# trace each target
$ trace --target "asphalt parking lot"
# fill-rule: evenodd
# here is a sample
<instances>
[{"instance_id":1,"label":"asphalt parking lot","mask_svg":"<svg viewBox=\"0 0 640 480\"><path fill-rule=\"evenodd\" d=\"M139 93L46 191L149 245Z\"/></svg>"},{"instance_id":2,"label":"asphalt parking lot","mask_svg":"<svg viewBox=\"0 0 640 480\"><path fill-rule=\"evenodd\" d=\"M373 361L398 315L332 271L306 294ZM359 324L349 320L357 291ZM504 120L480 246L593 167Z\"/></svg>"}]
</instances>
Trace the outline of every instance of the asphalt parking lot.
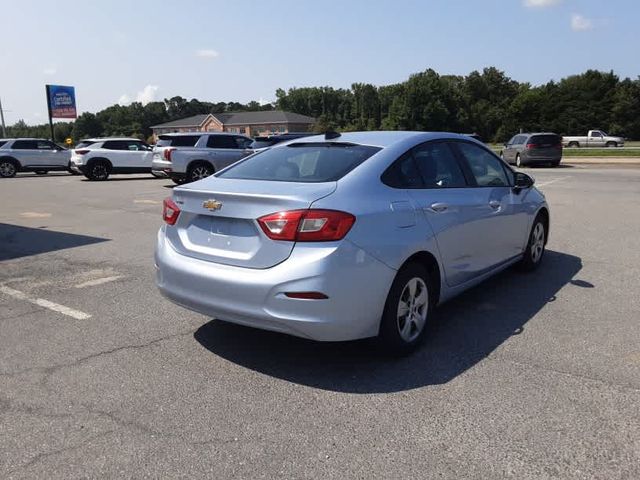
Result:
<instances>
[{"instance_id":1,"label":"asphalt parking lot","mask_svg":"<svg viewBox=\"0 0 640 480\"><path fill-rule=\"evenodd\" d=\"M171 193L172 181L143 176L115 176L108 182L94 183L64 174L41 176L26 174L0 183L0 478L187 477L238 478L640 478L640 169L587 167L530 170L552 207L551 237L543 267L531 275L507 271L440 308L426 344L410 358L380 359L365 343L321 344L226 324L182 309L166 301L155 291L152 252L163 198Z\"/></svg>"}]
</instances>

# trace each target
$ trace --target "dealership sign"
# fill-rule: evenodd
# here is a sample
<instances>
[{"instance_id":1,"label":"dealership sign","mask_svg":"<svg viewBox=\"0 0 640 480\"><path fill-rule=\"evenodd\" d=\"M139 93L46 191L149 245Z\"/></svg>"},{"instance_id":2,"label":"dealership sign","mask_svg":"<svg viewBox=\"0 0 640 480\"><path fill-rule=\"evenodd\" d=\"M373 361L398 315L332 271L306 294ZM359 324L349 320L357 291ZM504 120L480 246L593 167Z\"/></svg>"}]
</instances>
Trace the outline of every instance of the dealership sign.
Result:
<instances>
[{"instance_id":1,"label":"dealership sign","mask_svg":"<svg viewBox=\"0 0 640 480\"><path fill-rule=\"evenodd\" d=\"M46 86L48 105L50 114L50 118L60 118L73 119L77 118L75 95L75 89L71 86L48 85Z\"/></svg>"}]
</instances>

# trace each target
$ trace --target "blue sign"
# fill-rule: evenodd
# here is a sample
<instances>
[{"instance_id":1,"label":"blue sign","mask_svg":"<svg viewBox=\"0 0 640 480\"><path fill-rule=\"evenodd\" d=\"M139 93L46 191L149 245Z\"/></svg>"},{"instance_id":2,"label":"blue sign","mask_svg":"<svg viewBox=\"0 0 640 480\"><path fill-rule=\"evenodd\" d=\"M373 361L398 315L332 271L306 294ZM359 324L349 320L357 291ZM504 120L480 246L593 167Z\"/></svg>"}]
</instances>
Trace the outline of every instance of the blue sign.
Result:
<instances>
[{"instance_id":1,"label":"blue sign","mask_svg":"<svg viewBox=\"0 0 640 480\"><path fill-rule=\"evenodd\" d=\"M50 114L51 118L77 118L75 95L75 90L73 86L46 85Z\"/></svg>"}]
</instances>

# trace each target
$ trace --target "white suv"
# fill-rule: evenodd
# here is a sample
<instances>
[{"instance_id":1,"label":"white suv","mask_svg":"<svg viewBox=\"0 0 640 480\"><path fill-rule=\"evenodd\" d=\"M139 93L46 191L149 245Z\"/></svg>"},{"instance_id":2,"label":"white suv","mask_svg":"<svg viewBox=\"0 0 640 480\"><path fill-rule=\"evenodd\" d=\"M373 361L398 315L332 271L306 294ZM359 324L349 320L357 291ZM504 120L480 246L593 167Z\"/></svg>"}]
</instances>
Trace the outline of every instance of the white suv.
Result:
<instances>
[{"instance_id":1,"label":"white suv","mask_svg":"<svg viewBox=\"0 0 640 480\"><path fill-rule=\"evenodd\" d=\"M67 171L69 168L70 151L64 148L47 139L27 138L20 138L16 139L0 139L0 177L7 178L13 177L18 171L31 171L37 174L45 174L50 171Z\"/></svg>"},{"instance_id":2,"label":"white suv","mask_svg":"<svg viewBox=\"0 0 640 480\"><path fill-rule=\"evenodd\" d=\"M90 180L100 181L107 180L110 174L151 173L153 155L151 146L140 140L133 138L95 138L81 141L74 149L71 156L71 168L83 174Z\"/></svg>"}]
</instances>

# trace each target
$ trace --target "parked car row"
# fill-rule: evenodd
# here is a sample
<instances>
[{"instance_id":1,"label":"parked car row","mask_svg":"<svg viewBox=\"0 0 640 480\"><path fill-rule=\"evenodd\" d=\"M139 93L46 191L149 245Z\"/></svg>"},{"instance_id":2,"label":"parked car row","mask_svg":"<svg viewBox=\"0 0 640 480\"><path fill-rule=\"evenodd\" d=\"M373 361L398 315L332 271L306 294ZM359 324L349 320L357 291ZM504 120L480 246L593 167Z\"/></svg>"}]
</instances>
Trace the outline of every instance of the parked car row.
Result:
<instances>
[{"instance_id":1,"label":"parked car row","mask_svg":"<svg viewBox=\"0 0 640 480\"><path fill-rule=\"evenodd\" d=\"M158 177L168 177L179 184L202 179L252 153L258 149L303 136L311 133L287 134L260 138L255 140L242 135L226 133L193 132L161 135L154 147L136 138L94 138L82 140L72 151L45 139L0 139L0 177L11 177L20 171L32 171L39 174L44 174L50 171L67 171L86 176L89 180L100 181L107 180L111 174L150 173Z\"/></svg>"}]
</instances>

